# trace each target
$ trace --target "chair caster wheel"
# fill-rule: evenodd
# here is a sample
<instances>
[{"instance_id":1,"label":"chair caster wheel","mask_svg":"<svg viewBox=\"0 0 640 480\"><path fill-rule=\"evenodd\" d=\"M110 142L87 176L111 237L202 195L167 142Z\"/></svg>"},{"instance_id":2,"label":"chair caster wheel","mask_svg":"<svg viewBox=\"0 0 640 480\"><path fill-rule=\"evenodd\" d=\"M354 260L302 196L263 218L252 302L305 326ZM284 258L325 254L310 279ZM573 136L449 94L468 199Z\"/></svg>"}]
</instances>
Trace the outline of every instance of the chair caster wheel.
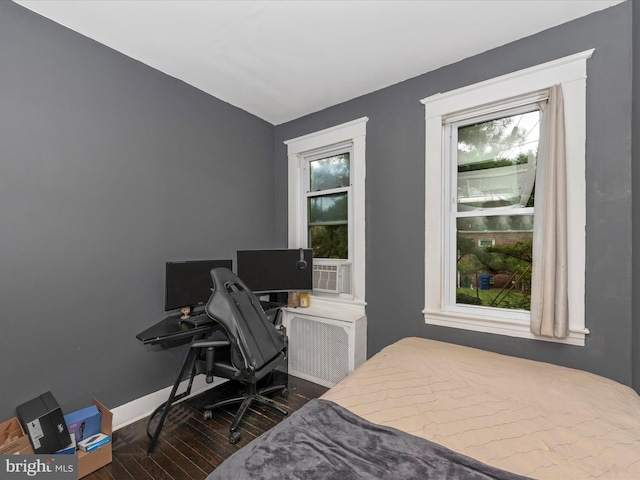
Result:
<instances>
[{"instance_id":1,"label":"chair caster wheel","mask_svg":"<svg viewBox=\"0 0 640 480\"><path fill-rule=\"evenodd\" d=\"M286 388L281 391L281 396L284 397L288 397L289 393L288 388L287 390Z\"/></svg>"},{"instance_id":2,"label":"chair caster wheel","mask_svg":"<svg viewBox=\"0 0 640 480\"><path fill-rule=\"evenodd\" d=\"M235 444L241 439L241 435L240 432L236 431L232 432L231 433L229 439L229 440L231 444Z\"/></svg>"},{"instance_id":3,"label":"chair caster wheel","mask_svg":"<svg viewBox=\"0 0 640 480\"><path fill-rule=\"evenodd\" d=\"M204 412L203 415L204 420L210 420L212 417L212 412L208 410Z\"/></svg>"}]
</instances>

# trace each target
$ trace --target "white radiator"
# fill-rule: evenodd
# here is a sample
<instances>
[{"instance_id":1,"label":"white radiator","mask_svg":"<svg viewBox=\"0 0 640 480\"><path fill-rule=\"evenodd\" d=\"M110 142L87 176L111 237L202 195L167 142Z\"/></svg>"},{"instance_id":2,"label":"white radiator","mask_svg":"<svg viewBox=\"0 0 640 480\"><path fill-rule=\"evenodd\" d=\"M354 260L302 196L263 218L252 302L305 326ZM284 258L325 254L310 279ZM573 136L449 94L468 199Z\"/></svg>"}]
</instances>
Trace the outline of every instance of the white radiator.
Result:
<instances>
[{"instance_id":1,"label":"white radiator","mask_svg":"<svg viewBox=\"0 0 640 480\"><path fill-rule=\"evenodd\" d=\"M288 369L290 374L325 386L331 387L366 360L366 317L362 316L356 319L338 319L321 317L304 313L304 309L286 309L283 313L283 323L286 328L289 339L289 362Z\"/></svg>"}]
</instances>

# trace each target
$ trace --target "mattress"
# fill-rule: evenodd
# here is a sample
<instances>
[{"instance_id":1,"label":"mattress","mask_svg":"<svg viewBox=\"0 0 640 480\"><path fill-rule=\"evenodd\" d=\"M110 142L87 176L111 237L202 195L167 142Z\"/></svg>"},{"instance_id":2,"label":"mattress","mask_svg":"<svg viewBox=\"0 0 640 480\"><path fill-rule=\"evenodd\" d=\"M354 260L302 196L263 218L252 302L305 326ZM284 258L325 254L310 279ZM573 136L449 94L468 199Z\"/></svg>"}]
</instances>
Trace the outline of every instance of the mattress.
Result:
<instances>
[{"instance_id":1,"label":"mattress","mask_svg":"<svg viewBox=\"0 0 640 480\"><path fill-rule=\"evenodd\" d=\"M630 388L608 379L582 371L421 338L405 338L385 348L320 397L332 401L371 422L408 432L495 467L529 477L543 479L640 479L640 397Z\"/></svg>"}]
</instances>

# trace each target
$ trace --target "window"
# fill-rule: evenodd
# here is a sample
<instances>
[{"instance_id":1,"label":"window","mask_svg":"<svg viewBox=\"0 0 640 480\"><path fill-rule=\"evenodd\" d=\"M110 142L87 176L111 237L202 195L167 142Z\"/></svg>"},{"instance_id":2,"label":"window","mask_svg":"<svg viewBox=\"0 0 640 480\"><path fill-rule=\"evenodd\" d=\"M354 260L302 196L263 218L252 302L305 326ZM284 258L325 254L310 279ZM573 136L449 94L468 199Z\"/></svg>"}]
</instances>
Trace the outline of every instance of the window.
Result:
<instances>
[{"instance_id":1,"label":"window","mask_svg":"<svg viewBox=\"0 0 640 480\"><path fill-rule=\"evenodd\" d=\"M311 247L314 251L314 295L322 296L329 301L345 301L364 305L364 279L365 269L364 232L365 138L367 117L287 141L289 164L289 248Z\"/></svg>"},{"instance_id":2,"label":"window","mask_svg":"<svg viewBox=\"0 0 640 480\"><path fill-rule=\"evenodd\" d=\"M445 185L445 198L453 198L445 219L445 227L451 241L447 242L445 288L446 303L463 312L471 306L494 309L494 315L503 315L502 309L517 311L519 316L526 315L531 303L531 284L533 233L534 193L540 118L539 95L535 95L531 103L512 107L509 102L492 106L488 113L481 110L460 119L460 115L445 119L443 128L450 143L446 149L444 163L449 166L450 181ZM519 97L517 103L523 103Z\"/></svg>"},{"instance_id":3,"label":"window","mask_svg":"<svg viewBox=\"0 0 640 480\"><path fill-rule=\"evenodd\" d=\"M449 92L423 99L426 115L426 222L430 234L425 236L425 307L423 311L426 323L489 333L583 345L587 331L584 321L585 231L585 113L586 61L592 50ZM529 307L531 291L539 287L531 284L530 268L534 261L531 245L535 234L533 219L535 207L536 153L539 134L540 103L545 91L555 84L561 84L564 94L567 170L572 180L567 187L569 258L569 314L570 334L565 340L534 336L529 329Z\"/></svg>"},{"instance_id":4,"label":"window","mask_svg":"<svg viewBox=\"0 0 640 480\"><path fill-rule=\"evenodd\" d=\"M349 259L349 245L350 241L349 230L351 181L350 170L351 145L339 148L337 152L324 152L304 158L304 169L303 173L307 187L305 194L307 201L307 238L306 245L314 250L314 258Z\"/></svg>"},{"instance_id":5,"label":"window","mask_svg":"<svg viewBox=\"0 0 640 480\"><path fill-rule=\"evenodd\" d=\"M491 238L492 239L486 239L480 238L478 241L478 246L481 247L489 247L495 245L495 239Z\"/></svg>"}]
</instances>

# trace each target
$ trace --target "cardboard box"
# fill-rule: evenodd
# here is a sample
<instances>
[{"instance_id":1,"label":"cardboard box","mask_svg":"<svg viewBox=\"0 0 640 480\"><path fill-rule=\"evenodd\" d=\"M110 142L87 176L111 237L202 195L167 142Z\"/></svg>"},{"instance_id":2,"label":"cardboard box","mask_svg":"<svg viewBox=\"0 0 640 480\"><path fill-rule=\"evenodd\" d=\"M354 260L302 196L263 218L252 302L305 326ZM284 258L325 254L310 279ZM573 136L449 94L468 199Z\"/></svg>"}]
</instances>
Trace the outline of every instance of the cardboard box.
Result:
<instances>
[{"instance_id":1,"label":"cardboard box","mask_svg":"<svg viewBox=\"0 0 640 480\"><path fill-rule=\"evenodd\" d=\"M69 433L75 436L76 443L79 443L85 439L100 433L101 421L101 416L100 412L95 405L90 405L92 406L64 415L64 417Z\"/></svg>"},{"instance_id":2,"label":"cardboard box","mask_svg":"<svg viewBox=\"0 0 640 480\"><path fill-rule=\"evenodd\" d=\"M78 478L81 478L106 465L112 462L112 441L97 449L90 452L78 450L76 453L78 457ZM100 432L111 437L112 435L112 425L113 415L111 411L94 398L93 403L101 413L101 417Z\"/></svg>"},{"instance_id":3,"label":"cardboard box","mask_svg":"<svg viewBox=\"0 0 640 480\"><path fill-rule=\"evenodd\" d=\"M61 449L66 447L72 442L60 407L51 392L47 392L17 407L17 416L24 430L29 436L33 449L36 454L46 454L53 453Z\"/></svg>"},{"instance_id":4,"label":"cardboard box","mask_svg":"<svg viewBox=\"0 0 640 480\"><path fill-rule=\"evenodd\" d=\"M28 437L24 432L20 423L16 417L11 418L11 419L0 424L0 455L13 454L33 454L34 452Z\"/></svg>"}]
</instances>

